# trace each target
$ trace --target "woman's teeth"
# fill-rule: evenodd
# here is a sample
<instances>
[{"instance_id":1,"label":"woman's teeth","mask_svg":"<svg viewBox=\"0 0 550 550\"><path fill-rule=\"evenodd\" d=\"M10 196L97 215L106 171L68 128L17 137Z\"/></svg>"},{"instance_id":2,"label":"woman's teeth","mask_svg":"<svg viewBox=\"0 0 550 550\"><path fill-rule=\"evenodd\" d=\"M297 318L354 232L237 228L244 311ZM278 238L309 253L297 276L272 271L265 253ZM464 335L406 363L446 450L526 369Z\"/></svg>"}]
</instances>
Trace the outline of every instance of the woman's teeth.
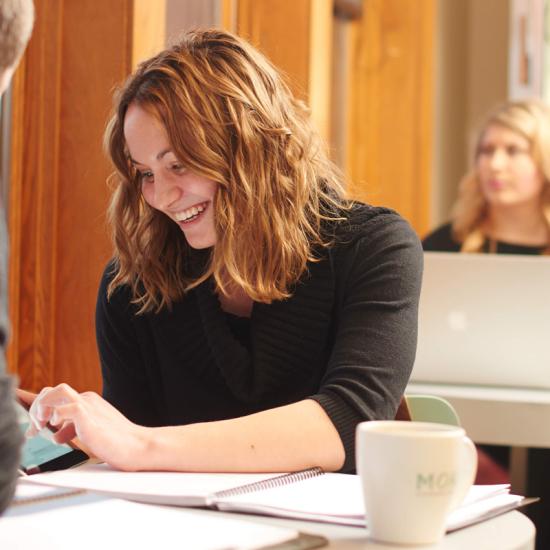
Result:
<instances>
[{"instance_id":1,"label":"woman's teeth","mask_svg":"<svg viewBox=\"0 0 550 550\"><path fill-rule=\"evenodd\" d=\"M174 215L177 222L186 222L191 220L195 218L206 209L206 203L202 203L204 204L196 205Z\"/></svg>"}]
</instances>

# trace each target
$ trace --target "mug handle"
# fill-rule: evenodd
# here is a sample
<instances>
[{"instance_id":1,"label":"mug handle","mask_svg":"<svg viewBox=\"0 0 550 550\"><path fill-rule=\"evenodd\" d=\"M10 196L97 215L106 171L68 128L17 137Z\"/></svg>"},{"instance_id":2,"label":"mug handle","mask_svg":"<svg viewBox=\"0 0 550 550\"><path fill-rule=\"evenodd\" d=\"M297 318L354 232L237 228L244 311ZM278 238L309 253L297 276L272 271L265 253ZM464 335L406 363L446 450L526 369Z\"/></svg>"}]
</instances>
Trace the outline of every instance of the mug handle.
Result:
<instances>
[{"instance_id":1,"label":"mug handle","mask_svg":"<svg viewBox=\"0 0 550 550\"><path fill-rule=\"evenodd\" d=\"M458 472L456 487L456 491L449 509L450 512L454 511L463 501L474 482L477 470L477 452L474 444L469 437L463 435L462 455L460 463L463 465Z\"/></svg>"}]
</instances>

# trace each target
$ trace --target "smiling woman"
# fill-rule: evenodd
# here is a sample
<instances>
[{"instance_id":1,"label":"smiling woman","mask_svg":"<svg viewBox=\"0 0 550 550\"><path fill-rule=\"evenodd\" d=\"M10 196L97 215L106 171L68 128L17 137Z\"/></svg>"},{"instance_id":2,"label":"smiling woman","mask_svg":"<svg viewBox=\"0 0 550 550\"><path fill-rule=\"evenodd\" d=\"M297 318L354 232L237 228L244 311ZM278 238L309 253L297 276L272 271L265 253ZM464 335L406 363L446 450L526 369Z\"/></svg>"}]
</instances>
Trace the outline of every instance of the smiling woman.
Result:
<instances>
[{"instance_id":1,"label":"smiling woman","mask_svg":"<svg viewBox=\"0 0 550 550\"><path fill-rule=\"evenodd\" d=\"M163 213L179 225L184 233L187 242L194 250L212 247L217 242L214 224L213 201L218 186L214 181L186 170L172 150L166 131L157 117L136 103L129 106L124 121L124 135L132 165L137 171L143 197L149 206Z\"/></svg>"},{"instance_id":2,"label":"smiling woman","mask_svg":"<svg viewBox=\"0 0 550 550\"><path fill-rule=\"evenodd\" d=\"M30 409L37 429L49 420L60 427L56 437L60 442L77 435L92 452L122 470L287 471L319 466L327 470L355 471L355 428L362 420L394 418L413 365L416 343L417 313L422 267L421 245L409 225L393 211L347 201L342 182L311 125L307 108L292 95L275 68L246 41L221 30L191 32L178 44L143 63L118 92L104 142L117 172L110 210L115 254L101 280L96 311L96 329L103 376L103 396L77 392L66 384L42 390Z\"/></svg>"}]
</instances>

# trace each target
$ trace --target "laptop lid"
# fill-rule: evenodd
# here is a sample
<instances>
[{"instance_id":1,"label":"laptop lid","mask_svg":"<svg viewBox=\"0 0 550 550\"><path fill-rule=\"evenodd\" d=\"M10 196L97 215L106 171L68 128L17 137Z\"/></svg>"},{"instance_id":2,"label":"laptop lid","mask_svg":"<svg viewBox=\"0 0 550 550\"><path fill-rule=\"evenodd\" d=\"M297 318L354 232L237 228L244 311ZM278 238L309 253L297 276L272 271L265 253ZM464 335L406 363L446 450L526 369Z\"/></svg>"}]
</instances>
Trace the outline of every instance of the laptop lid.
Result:
<instances>
[{"instance_id":1,"label":"laptop lid","mask_svg":"<svg viewBox=\"0 0 550 550\"><path fill-rule=\"evenodd\" d=\"M422 382L542 388L550 388L550 257L507 255L425 252L425 263L419 313L419 341L411 381Z\"/></svg>"}]
</instances>

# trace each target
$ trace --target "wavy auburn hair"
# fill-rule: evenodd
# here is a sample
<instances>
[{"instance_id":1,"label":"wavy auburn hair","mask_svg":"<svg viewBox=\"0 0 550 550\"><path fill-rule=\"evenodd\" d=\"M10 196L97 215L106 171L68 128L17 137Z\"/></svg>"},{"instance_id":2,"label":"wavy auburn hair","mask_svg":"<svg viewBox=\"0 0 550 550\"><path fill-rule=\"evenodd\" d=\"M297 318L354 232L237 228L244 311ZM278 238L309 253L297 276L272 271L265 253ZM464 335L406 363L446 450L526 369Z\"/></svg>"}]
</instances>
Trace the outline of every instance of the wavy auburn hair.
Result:
<instances>
[{"instance_id":1,"label":"wavy auburn hair","mask_svg":"<svg viewBox=\"0 0 550 550\"><path fill-rule=\"evenodd\" d=\"M330 246L330 239L324 230L325 220L336 220L348 206L339 172L329 160L318 136L312 127L305 104L295 99L277 71L266 58L241 38L221 30L189 32L180 42L141 64L116 94L114 110L106 131L105 146L115 166L115 186L109 210L115 250L115 274L109 288L109 295L118 285L129 284L140 313L159 310L182 297L184 293L212 276L218 291L225 294L239 286L255 301L266 303L291 296L294 285L305 272L307 261L315 261L319 247ZM219 184L213 204L217 244L208 252L205 264L198 272L191 259L192 252L180 228L164 214L150 207L143 199L138 174L130 162L123 132L124 118L130 104L137 104L157 118L165 129L174 154L187 169Z\"/></svg>"},{"instance_id":2,"label":"wavy auburn hair","mask_svg":"<svg viewBox=\"0 0 550 550\"><path fill-rule=\"evenodd\" d=\"M526 138L530 145L530 154L544 178L544 185L541 198L543 215L550 235L550 107L538 99L508 102L498 107L486 118L477 135L473 158L473 168L460 182L458 198L452 210L452 236L461 244L461 252L478 252L482 250L485 240L483 226L488 214L488 203L482 192L475 165L477 161L485 131L492 125L502 126ZM550 241L543 253L550 254Z\"/></svg>"}]
</instances>

